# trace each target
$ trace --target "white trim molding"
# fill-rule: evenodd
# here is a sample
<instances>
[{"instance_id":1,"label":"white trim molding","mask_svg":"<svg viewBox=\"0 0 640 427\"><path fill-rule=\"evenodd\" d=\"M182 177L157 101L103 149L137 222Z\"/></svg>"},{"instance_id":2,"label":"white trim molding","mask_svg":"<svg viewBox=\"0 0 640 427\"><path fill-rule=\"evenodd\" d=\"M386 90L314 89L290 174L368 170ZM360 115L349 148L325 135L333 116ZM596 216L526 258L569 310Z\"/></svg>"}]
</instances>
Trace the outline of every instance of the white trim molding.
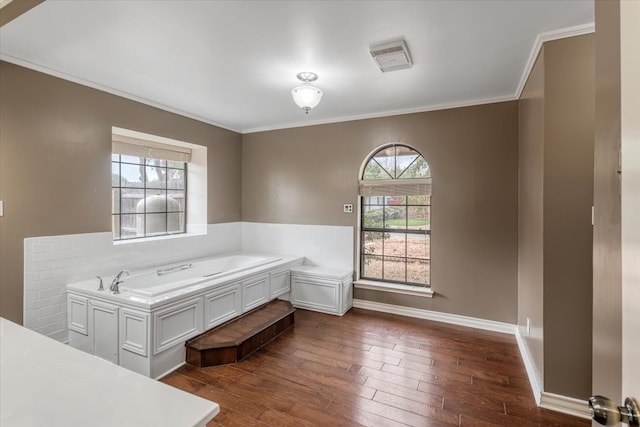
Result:
<instances>
[{"instance_id":1,"label":"white trim molding","mask_svg":"<svg viewBox=\"0 0 640 427\"><path fill-rule=\"evenodd\" d=\"M340 116L328 119L308 120L296 123L287 123L243 129L241 133L246 134L269 131L327 124L339 123L351 121L381 118L410 114L420 113L481 105L512 101L517 99L514 95L508 94L499 96L486 98L482 98L423 106L421 107L392 110L388 110L380 112Z\"/></svg>"},{"instance_id":2,"label":"white trim molding","mask_svg":"<svg viewBox=\"0 0 640 427\"><path fill-rule=\"evenodd\" d=\"M519 99L533 67L543 44L548 41L571 37L578 36L595 32L595 22L586 24L560 29L538 34L536 38L517 88L514 97L515 99Z\"/></svg>"},{"instance_id":3,"label":"white trim molding","mask_svg":"<svg viewBox=\"0 0 640 427\"><path fill-rule=\"evenodd\" d=\"M515 334L516 325L507 323L458 315L415 308L394 305L364 300L358 299L353 299L353 307L370 310L429 320L469 327L491 331L511 334Z\"/></svg>"},{"instance_id":4,"label":"white trim molding","mask_svg":"<svg viewBox=\"0 0 640 427\"><path fill-rule=\"evenodd\" d=\"M171 113L175 114L224 129L239 133L243 133L241 129L234 128L229 125L215 121L199 115L190 113L180 109L168 106L164 104L105 85L64 72L59 71L45 66L4 53L0 53L0 60L39 72L71 82L130 100L162 110Z\"/></svg>"},{"instance_id":5,"label":"white trim molding","mask_svg":"<svg viewBox=\"0 0 640 427\"><path fill-rule=\"evenodd\" d=\"M543 387L542 379L537 370L533 361L533 359L519 328L516 327L515 335L518 346L528 377L532 389L533 395L537 405L540 406L541 398Z\"/></svg>"},{"instance_id":6,"label":"white trim molding","mask_svg":"<svg viewBox=\"0 0 640 427\"><path fill-rule=\"evenodd\" d=\"M361 279L354 282L354 288L359 289L363 289L376 291L389 292L399 294L415 296L427 298L433 298L434 294L431 288L393 283L364 280Z\"/></svg>"},{"instance_id":7,"label":"white trim molding","mask_svg":"<svg viewBox=\"0 0 640 427\"><path fill-rule=\"evenodd\" d=\"M515 93L486 98L482 98L410 108L384 111L376 113L360 114L341 116L328 119L312 120L301 123L279 123L274 125L243 128L239 128L157 102L89 80L16 57L4 53L0 54L0 60L4 61L85 86L189 118L205 123L242 134L247 134L260 132L343 122L433 111L510 101L519 99L543 43L548 41L591 33L595 32L595 23L590 23L537 34L535 41L517 87ZM5 5L13 0L0 0Z\"/></svg>"},{"instance_id":8,"label":"white trim molding","mask_svg":"<svg viewBox=\"0 0 640 427\"><path fill-rule=\"evenodd\" d=\"M588 403L587 401L542 391L539 406L543 408L586 419L591 419Z\"/></svg>"},{"instance_id":9,"label":"white trim molding","mask_svg":"<svg viewBox=\"0 0 640 427\"><path fill-rule=\"evenodd\" d=\"M0 0L0 9L4 8L6 6L14 0Z\"/></svg>"}]
</instances>

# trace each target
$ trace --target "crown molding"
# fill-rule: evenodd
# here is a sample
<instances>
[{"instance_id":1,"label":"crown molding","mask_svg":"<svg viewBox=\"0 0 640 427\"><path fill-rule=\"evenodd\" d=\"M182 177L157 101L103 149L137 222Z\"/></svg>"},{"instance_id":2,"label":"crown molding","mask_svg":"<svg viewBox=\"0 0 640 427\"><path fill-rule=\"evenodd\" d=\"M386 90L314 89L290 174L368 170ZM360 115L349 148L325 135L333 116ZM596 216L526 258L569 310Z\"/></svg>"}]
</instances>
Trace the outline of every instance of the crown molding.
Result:
<instances>
[{"instance_id":1,"label":"crown molding","mask_svg":"<svg viewBox=\"0 0 640 427\"><path fill-rule=\"evenodd\" d=\"M10 0L0 0L0 28L22 15L26 13L33 8L45 1L43 0L22 0L18 1Z\"/></svg>"},{"instance_id":2,"label":"crown molding","mask_svg":"<svg viewBox=\"0 0 640 427\"><path fill-rule=\"evenodd\" d=\"M515 99L519 99L540 51L544 43L549 41L577 36L595 32L595 23L590 23L581 25L555 30L538 34L535 39L534 44L524 69L514 96Z\"/></svg>"},{"instance_id":3,"label":"crown molding","mask_svg":"<svg viewBox=\"0 0 640 427\"><path fill-rule=\"evenodd\" d=\"M66 73L24 60L4 53L0 53L0 60L10 63L65 80L117 96L137 102L188 118L238 133L242 133L242 131L198 115L190 113L141 97L107 86Z\"/></svg>"},{"instance_id":4,"label":"crown molding","mask_svg":"<svg viewBox=\"0 0 640 427\"><path fill-rule=\"evenodd\" d=\"M245 134L302 127L329 124L360 120L390 117L400 115L411 114L457 108L469 107L516 100L518 98L511 95L497 97L476 99L467 101L439 104L414 108L384 111L383 112L358 115L343 116L326 119L313 120L302 123L287 123L276 125L243 129L242 133Z\"/></svg>"},{"instance_id":5,"label":"crown molding","mask_svg":"<svg viewBox=\"0 0 640 427\"><path fill-rule=\"evenodd\" d=\"M9 55L0 53L0 60L40 72L85 86L182 116L237 133L244 134L328 124L387 117L466 107L510 101L519 99L542 46L545 42L549 41L592 33L596 30L594 23L590 23L538 34L514 94L488 98L477 99L459 102L447 103L404 109L357 115L344 116L327 119L312 120L303 122L287 123L238 129L225 124L214 121L208 118L183 111L142 97L69 74L65 73Z\"/></svg>"},{"instance_id":6,"label":"crown molding","mask_svg":"<svg viewBox=\"0 0 640 427\"><path fill-rule=\"evenodd\" d=\"M6 54L0 53L0 60L20 66L55 77L124 98L208 124L241 134L246 134L311 126L394 116L474 106L517 100L517 98L511 95L489 98L484 98L460 102L438 104L434 105L407 109L392 110L367 114L336 117L328 119L312 120L301 122L286 123L250 128L236 128L181 110L107 86L66 73L37 64Z\"/></svg>"}]
</instances>

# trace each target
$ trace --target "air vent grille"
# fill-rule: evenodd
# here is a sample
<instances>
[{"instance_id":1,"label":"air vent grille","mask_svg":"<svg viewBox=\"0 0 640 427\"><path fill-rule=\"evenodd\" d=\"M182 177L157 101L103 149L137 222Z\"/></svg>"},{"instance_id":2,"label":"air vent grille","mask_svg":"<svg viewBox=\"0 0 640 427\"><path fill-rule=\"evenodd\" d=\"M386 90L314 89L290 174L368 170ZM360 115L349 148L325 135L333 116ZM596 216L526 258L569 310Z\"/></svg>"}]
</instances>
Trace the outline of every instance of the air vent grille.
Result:
<instances>
[{"instance_id":1,"label":"air vent grille","mask_svg":"<svg viewBox=\"0 0 640 427\"><path fill-rule=\"evenodd\" d=\"M391 47L382 49L378 49L374 51L371 51L371 55L374 57L380 55L397 52L402 52L404 49L400 46L393 46Z\"/></svg>"},{"instance_id":2,"label":"air vent grille","mask_svg":"<svg viewBox=\"0 0 640 427\"><path fill-rule=\"evenodd\" d=\"M408 48L404 40L397 40L395 41L380 43L370 46L370 53L376 63L382 72L386 72L409 68L411 68L413 64Z\"/></svg>"}]
</instances>

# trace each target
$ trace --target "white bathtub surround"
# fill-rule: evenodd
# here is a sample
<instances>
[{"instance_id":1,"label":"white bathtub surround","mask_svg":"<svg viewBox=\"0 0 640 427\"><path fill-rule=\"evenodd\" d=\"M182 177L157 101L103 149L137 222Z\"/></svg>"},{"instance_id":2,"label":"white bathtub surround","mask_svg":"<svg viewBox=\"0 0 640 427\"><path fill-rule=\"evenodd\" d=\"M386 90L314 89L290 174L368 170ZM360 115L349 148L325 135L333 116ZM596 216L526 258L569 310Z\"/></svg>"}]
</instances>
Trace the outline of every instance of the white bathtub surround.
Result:
<instances>
[{"instance_id":1,"label":"white bathtub surround","mask_svg":"<svg viewBox=\"0 0 640 427\"><path fill-rule=\"evenodd\" d=\"M66 341L68 337L67 329L66 284L92 278L96 275L113 275L123 269L134 271L181 261L237 251L273 253L306 257L308 264L353 269L353 227L313 225L298 225L233 222L207 225L207 235L195 236L178 236L154 240L121 243L114 245L111 232L28 238L24 240L24 326L60 341Z\"/></svg>"},{"instance_id":2,"label":"white bathtub surround","mask_svg":"<svg viewBox=\"0 0 640 427\"><path fill-rule=\"evenodd\" d=\"M147 426L204 427L219 411L218 404L147 378L64 345L4 319L0 318L0 370L2 374L0 385L0 425L16 427L43 425L74 427L86 426L109 427L122 425Z\"/></svg>"},{"instance_id":3,"label":"white bathtub surround","mask_svg":"<svg viewBox=\"0 0 640 427\"><path fill-rule=\"evenodd\" d=\"M241 222L208 225L206 235L160 239L114 245L112 232L28 238L24 240L24 326L55 339L62 341L67 341L66 284L95 277L95 275L113 275L122 269L137 270L205 256L237 251L241 250Z\"/></svg>"},{"instance_id":4,"label":"white bathtub surround","mask_svg":"<svg viewBox=\"0 0 640 427\"><path fill-rule=\"evenodd\" d=\"M353 306L353 269L341 269L304 265L291 268L291 301L294 306L307 309L337 315L343 315Z\"/></svg>"},{"instance_id":5,"label":"white bathtub surround","mask_svg":"<svg viewBox=\"0 0 640 427\"><path fill-rule=\"evenodd\" d=\"M250 254L242 253L190 261L184 264L131 272L130 276L123 277L118 294L110 293L108 286L114 276L106 276L106 290L99 291L97 279L68 284L69 345L153 378L162 377L183 364L185 360L185 341L282 295L290 290L289 269L303 264L304 257Z\"/></svg>"},{"instance_id":6,"label":"white bathtub surround","mask_svg":"<svg viewBox=\"0 0 640 427\"><path fill-rule=\"evenodd\" d=\"M306 257L305 264L353 270L354 260L354 228L349 226L304 225L242 222L242 251L286 254Z\"/></svg>"}]
</instances>

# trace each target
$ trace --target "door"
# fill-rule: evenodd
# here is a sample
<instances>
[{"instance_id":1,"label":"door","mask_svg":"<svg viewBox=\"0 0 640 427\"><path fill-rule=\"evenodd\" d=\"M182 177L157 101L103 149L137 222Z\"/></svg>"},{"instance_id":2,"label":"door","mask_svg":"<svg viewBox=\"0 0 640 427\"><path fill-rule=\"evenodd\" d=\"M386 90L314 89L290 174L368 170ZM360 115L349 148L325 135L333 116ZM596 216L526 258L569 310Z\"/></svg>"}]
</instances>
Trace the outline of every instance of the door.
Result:
<instances>
[{"instance_id":1,"label":"door","mask_svg":"<svg viewBox=\"0 0 640 427\"><path fill-rule=\"evenodd\" d=\"M640 399L640 79L640 3L633 1L622 1L620 5L621 58L621 122L622 198L622 304L622 396Z\"/></svg>"},{"instance_id":2,"label":"door","mask_svg":"<svg viewBox=\"0 0 640 427\"><path fill-rule=\"evenodd\" d=\"M594 234L593 364L593 395L606 395L619 406L628 396L640 401L640 119L640 85L637 77L640 73L640 25L640 1L597 1L595 5L596 27L596 152L594 192L595 215Z\"/></svg>"}]
</instances>

